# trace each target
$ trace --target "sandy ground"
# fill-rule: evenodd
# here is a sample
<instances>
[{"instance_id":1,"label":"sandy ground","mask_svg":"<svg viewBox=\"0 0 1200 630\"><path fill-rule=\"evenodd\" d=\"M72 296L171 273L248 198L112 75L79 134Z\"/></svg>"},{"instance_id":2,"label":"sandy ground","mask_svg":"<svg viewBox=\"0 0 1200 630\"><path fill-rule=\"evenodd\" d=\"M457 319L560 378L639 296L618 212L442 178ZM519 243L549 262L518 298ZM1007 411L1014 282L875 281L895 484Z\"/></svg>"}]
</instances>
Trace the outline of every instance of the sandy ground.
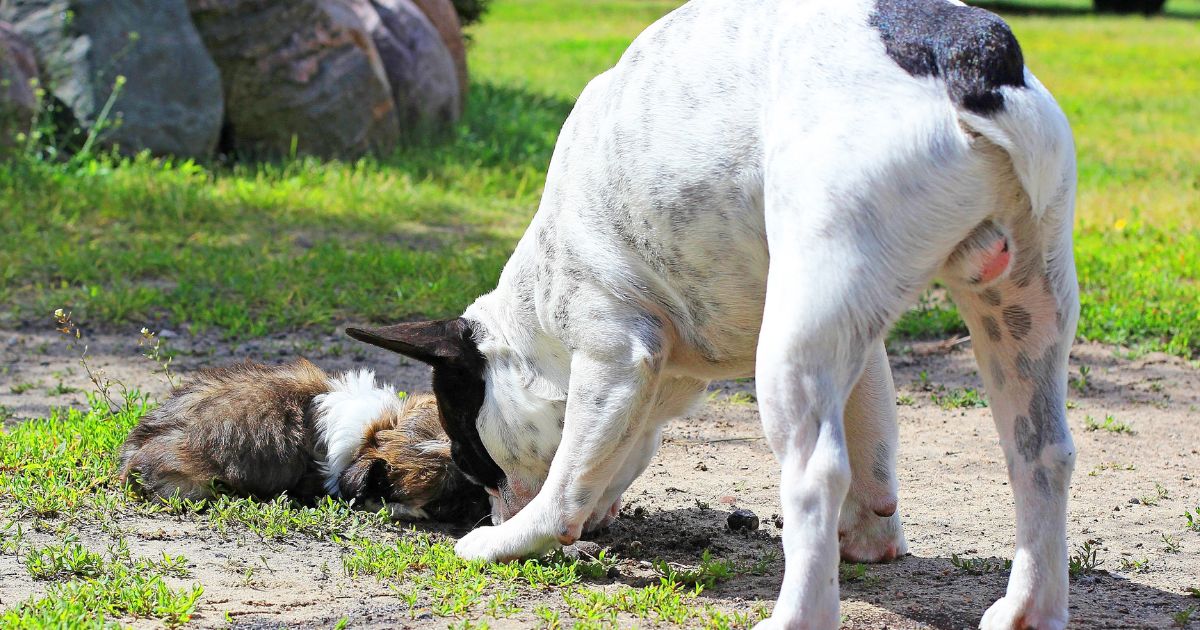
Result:
<instances>
[{"instance_id":1,"label":"sandy ground","mask_svg":"<svg viewBox=\"0 0 1200 630\"><path fill-rule=\"evenodd\" d=\"M1200 585L1200 533L1185 530L1184 510L1200 504L1200 370L1183 360L1157 353L1127 360L1119 348L1080 344L1072 352L1072 378L1089 365L1089 388L1069 392L1074 407L1068 412L1079 453L1072 489L1068 530L1071 547L1090 541L1107 571L1075 578L1070 586L1073 628L1173 628L1172 614L1200 603L1185 592ZM900 396L913 402L900 407L900 510L912 553L894 562L870 567L865 579L842 585L844 628L974 628L986 607L1003 594L1007 572L971 575L951 565L950 557L1010 558L1014 539L1014 507L988 409L943 410L933 403L925 386L981 387L967 343L951 348L930 344L896 349L891 359ZM617 577L593 585L648 584L654 575L647 561L656 557L694 567L703 550L747 564L775 556L764 576L742 575L702 593L701 598L729 611L746 611L774 600L782 572L780 533L772 518L779 512L777 466L761 435L756 405L733 392L753 392L753 382L714 384L712 400L695 416L670 423L661 453L627 495L621 520L593 540L622 557ZM409 618L407 608L386 586L371 579L350 580L343 574L337 545L301 540L270 545L241 536L224 537L185 520L138 518L123 522L139 555L185 554L206 590L194 624L201 627L234 627L328 627L345 615L353 627L445 627L447 619ZM250 357L271 363L302 354L331 370L367 366L411 392L428 386L424 367L399 363L395 356L345 340L332 328L327 334L282 335L233 345L211 336L166 335L176 355L171 368L184 377L195 369ZM90 386L75 350L54 333L0 331L0 402L18 419L44 415L50 406L81 405ZM85 335L92 364L112 377L161 397L168 389L151 362L141 357L135 330L125 334ZM13 556L0 556L0 608L40 591ZM752 534L727 532L724 521L733 506L750 509L762 519L763 527ZM1085 416L1102 419L1109 413L1134 427L1133 435L1084 430ZM528 610L538 603L562 604L559 594L529 594L519 602ZM528 627L535 621L530 614L519 614L492 627ZM83 540L103 549L110 541L103 532L82 532ZM1144 571L1122 570L1121 559L1148 562ZM1156 483L1168 494L1152 506L1140 498L1157 497ZM1178 551L1167 551L1164 534L1177 543Z\"/></svg>"}]
</instances>

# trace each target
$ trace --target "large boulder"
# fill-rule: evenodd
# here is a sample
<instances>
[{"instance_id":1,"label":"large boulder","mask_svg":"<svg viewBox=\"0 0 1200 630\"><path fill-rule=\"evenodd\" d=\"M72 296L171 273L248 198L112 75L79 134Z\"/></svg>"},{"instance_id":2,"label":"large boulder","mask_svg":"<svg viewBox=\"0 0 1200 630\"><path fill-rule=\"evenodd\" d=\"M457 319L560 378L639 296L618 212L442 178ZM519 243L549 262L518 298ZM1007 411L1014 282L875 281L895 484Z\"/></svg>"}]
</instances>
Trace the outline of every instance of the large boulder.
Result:
<instances>
[{"instance_id":1,"label":"large boulder","mask_svg":"<svg viewBox=\"0 0 1200 630\"><path fill-rule=\"evenodd\" d=\"M29 132L37 113L39 104L32 83L38 76L37 66L33 50L16 32L8 22L0 22L0 154L16 145L16 135Z\"/></svg>"},{"instance_id":2,"label":"large boulder","mask_svg":"<svg viewBox=\"0 0 1200 630\"><path fill-rule=\"evenodd\" d=\"M462 31L462 25L457 11L451 0L413 0L435 27L453 58L455 63L461 93L464 99L467 95L468 85L468 71L465 40Z\"/></svg>"},{"instance_id":3,"label":"large boulder","mask_svg":"<svg viewBox=\"0 0 1200 630\"><path fill-rule=\"evenodd\" d=\"M373 0L358 6L358 12L371 35L384 66L404 135L414 139L443 132L460 118L462 103L455 62L432 23L410 0Z\"/></svg>"},{"instance_id":4,"label":"large boulder","mask_svg":"<svg viewBox=\"0 0 1200 630\"><path fill-rule=\"evenodd\" d=\"M147 149L154 153L207 159L218 142L223 114L223 103L218 72L190 21L184 0L14 0L0 4L0 18L12 21L16 30L33 44L44 76L45 87L86 133L100 128L96 135L103 144L118 146L127 153ZM121 77L125 77L108 112L104 111Z\"/></svg>"},{"instance_id":5,"label":"large boulder","mask_svg":"<svg viewBox=\"0 0 1200 630\"><path fill-rule=\"evenodd\" d=\"M387 154L399 143L400 129L387 76L370 34L353 6L369 0L188 0L187 4L199 32L220 69L226 97L226 126L221 148L242 155L270 157L295 153L334 158L354 158L369 152Z\"/></svg>"}]
</instances>

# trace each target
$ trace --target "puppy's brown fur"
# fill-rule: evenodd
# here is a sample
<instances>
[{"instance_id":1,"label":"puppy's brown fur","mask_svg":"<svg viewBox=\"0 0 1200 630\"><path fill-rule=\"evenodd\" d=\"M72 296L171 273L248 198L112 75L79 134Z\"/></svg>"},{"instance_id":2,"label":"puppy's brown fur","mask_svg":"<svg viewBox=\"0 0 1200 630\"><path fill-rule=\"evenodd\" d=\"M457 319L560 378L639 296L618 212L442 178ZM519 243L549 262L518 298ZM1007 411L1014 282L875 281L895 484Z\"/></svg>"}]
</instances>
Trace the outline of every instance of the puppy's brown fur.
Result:
<instances>
[{"instance_id":1,"label":"puppy's brown fur","mask_svg":"<svg viewBox=\"0 0 1200 630\"><path fill-rule=\"evenodd\" d=\"M401 508L416 507L412 516L448 521L480 518L490 510L485 492L478 486L467 480L451 459L450 441L442 427L436 399L431 393L407 397L401 411L385 413L364 431L364 444L351 465L346 468L339 480L339 495L362 502L380 500Z\"/></svg>"},{"instance_id":2,"label":"puppy's brown fur","mask_svg":"<svg viewBox=\"0 0 1200 630\"><path fill-rule=\"evenodd\" d=\"M329 378L321 369L304 359L286 365L271 367L250 363L203 371L137 424L122 447L120 476L146 496L164 498L174 495L193 500L212 498L218 491L266 499L283 493L302 501L326 495L322 466L325 456L315 425L313 398L330 390ZM365 429L363 444L337 483L340 496L366 505L378 500L391 504L393 514L406 518L475 519L488 513L485 490L469 482L451 460L449 440L442 427L433 395L410 396L399 411L386 411Z\"/></svg>"}]
</instances>

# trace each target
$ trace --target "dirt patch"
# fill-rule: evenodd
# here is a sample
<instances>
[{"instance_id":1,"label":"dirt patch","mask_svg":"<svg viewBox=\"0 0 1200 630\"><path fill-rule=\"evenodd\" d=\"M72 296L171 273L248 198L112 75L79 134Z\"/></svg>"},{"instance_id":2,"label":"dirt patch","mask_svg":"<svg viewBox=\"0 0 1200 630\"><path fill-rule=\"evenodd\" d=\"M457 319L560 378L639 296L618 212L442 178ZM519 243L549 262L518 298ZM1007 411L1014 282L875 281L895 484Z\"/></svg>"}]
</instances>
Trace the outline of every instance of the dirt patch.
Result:
<instances>
[{"instance_id":1,"label":"dirt patch","mask_svg":"<svg viewBox=\"0 0 1200 630\"><path fill-rule=\"evenodd\" d=\"M1072 351L1072 379L1087 365L1087 386L1072 387L1068 415L1079 451L1067 528L1072 548L1089 541L1106 570L1071 580L1073 628L1173 627L1172 615L1200 602L1185 593L1200 586L1200 534L1187 530L1183 511L1200 506L1200 370L1182 359L1156 354L1126 360L1118 348L1081 344ZM901 400L900 509L912 554L889 564L873 566L841 589L846 628L974 627L985 609L1004 592L1008 574L1003 569L976 576L952 565L951 557L994 559L996 565L1012 555L1014 535L1013 502L989 409L941 407L932 400L940 388L982 388L967 344L905 348L891 360ZM670 423L662 451L628 493L621 520L593 540L623 558L611 579L590 585L651 583L655 558L694 567L705 549L763 573L741 575L705 591L700 598L728 611L745 611L774 601L783 569L778 526L778 467L761 435L752 381L716 383L710 402L695 416ZM139 555L185 554L193 576L206 589L194 624L205 627L241 627L327 627L346 616L352 627L424 627L446 623L429 617L415 619L386 583L345 577L338 545L304 540L275 543L221 535L194 523L168 517L127 519L121 523ZM368 366L409 392L427 388L427 370L388 353L354 343L333 330L226 344L213 337L178 336L167 340L176 354L171 368L183 377L199 368L249 358L270 363L304 355L330 371ZM75 352L53 333L0 331L0 402L18 418L43 416L51 406L82 405L91 386ZM160 398L168 390L154 363L141 357L136 333L87 337L92 366ZM7 606L40 591L14 557L0 555L0 605ZM726 531L725 518L734 506L753 510L764 523L756 533ZM1110 415L1133 433L1086 429L1088 416L1099 423ZM540 602L561 603L561 596L527 594L519 602L527 611ZM535 619L527 612L491 625L495 627L529 627ZM82 533L83 542L102 547L111 541L99 530Z\"/></svg>"}]
</instances>

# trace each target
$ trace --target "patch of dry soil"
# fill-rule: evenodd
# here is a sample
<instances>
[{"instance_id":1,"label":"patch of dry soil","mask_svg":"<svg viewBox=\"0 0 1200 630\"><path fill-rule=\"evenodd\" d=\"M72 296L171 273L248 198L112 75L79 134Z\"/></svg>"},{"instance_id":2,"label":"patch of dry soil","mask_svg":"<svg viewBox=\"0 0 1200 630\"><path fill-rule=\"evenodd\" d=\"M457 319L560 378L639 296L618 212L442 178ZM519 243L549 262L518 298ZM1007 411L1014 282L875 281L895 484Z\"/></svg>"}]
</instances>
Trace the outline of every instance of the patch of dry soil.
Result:
<instances>
[{"instance_id":1,"label":"patch of dry soil","mask_svg":"<svg viewBox=\"0 0 1200 630\"><path fill-rule=\"evenodd\" d=\"M1200 586L1200 533L1185 530L1184 510L1200 506L1200 370L1179 358L1156 354L1123 360L1119 348L1081 344L1072 351L1072 378L1084 364L1090 368L1088 388L1069 392L1073 405L1068 414L1079 452L1072 488L1068 531L1072 548L1090 540L1107 571L1078 578L1071 583L1072 628L1168 628L1173 614L1200 602L1185 593ZM952 566L950 557L1011 558L1014 535L1013 503L989 409L942 409L933 402L927 387L982 387L966 346L904 348L891 360L900 397L912 403L900 407L900 510L912 554L889 564L871 566L865 579L842 585L844 628L974 628L984 610L1005 591L1006 572L971 575ZM624 557L613 583L648 584L651 558L695 566L703 550L747 564L773 557L764 576L742 575L701 595L722 609L747 611L757 603L772 604L783 571L779 534L772 517L779 512L777 464L761 436L756 405L741 392L753 393L752 381L715 384L712 399L697 415L670 423L662 451L628 493L621 520L593 540ZM227 611L237 627L327 627L345 615L353 627L442 627L446 620L408 617L407 609L385 584L343 576L339 549L333 544L305 541L270 544L238 537L226 538L185 521L138 518L122 522L142 556L164 551L188 556L194 579L207 588L194 623L200 627L225 627ZM277 363L300 353L330 370L366 366L409 391L427 388L427 370L382 351L356 344L332 330L326 334L284 335L237 344L221 343L217 338L180 336L168 340L176 356L171 368L185 378L194 369L250 358ZM91 389L75 352L53 333L0 331L0 402L19 418L43 416L50 406L84 404L83 393L60 393L66 388ZM91 364L160 398L168 389L151 362L140 357L135 334L87 336ZM10 555L0 557L0 607L9 605L40 590ZM727 532L724 519L734 505L756 511L764 526L752 534ZM1102 419L1109 414L1133 427L1133 435L1085 430L1085 417ZM535 620L528 612L499 623L499 627L527 627ZM540 601L562 603L557 594L524 597L527 611ZM1122 569L1122 559L1147 562L1145 571ZM103 548L107 536L97 530L83 539ZM1158 497L1157 483L1168 494L1152 505L1142 497ZM1168 551L1163 535L1178 543L1178 551Z\"/></svg>"}]
</instances>

